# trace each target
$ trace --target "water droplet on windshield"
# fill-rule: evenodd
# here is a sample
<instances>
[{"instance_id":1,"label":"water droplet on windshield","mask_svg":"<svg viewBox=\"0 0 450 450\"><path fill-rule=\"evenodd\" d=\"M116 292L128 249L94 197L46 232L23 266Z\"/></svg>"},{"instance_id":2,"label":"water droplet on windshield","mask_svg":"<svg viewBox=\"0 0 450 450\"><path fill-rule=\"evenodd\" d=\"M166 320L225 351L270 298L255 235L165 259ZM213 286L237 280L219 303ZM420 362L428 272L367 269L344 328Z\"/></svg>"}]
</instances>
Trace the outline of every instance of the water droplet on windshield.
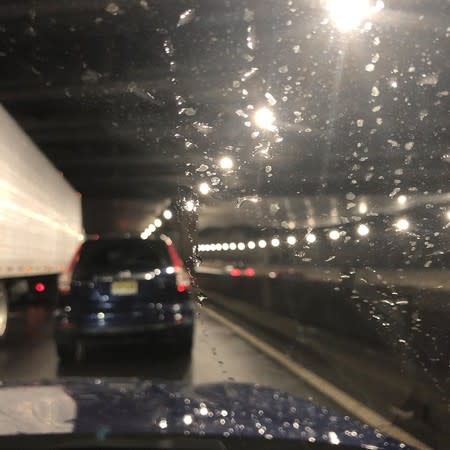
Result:
<instances>
[{"instance_id":1,"label":"water droplet on windshield","mask_svg":"<svg viewBox=\"0 0 450 450\"><path fill-rule=\"evenodd\" d=\"M113 2L111 2L106 6L105 11L115 16L116 15L120 14L122 12L117 4Z\"/></svg>"},{"instance_id":2,"label":"water droplet on windshield","mask_svg":"<svg viewBox=\"0 0 450 450\"><path fill-rule=\"evenodd\" d=\"M177 27L180 27L185 25L189 23L194 19L195 15L195 10L193 9L189 9L180 14L179 19L177 25Z\"/></svg>"}]
</instances>

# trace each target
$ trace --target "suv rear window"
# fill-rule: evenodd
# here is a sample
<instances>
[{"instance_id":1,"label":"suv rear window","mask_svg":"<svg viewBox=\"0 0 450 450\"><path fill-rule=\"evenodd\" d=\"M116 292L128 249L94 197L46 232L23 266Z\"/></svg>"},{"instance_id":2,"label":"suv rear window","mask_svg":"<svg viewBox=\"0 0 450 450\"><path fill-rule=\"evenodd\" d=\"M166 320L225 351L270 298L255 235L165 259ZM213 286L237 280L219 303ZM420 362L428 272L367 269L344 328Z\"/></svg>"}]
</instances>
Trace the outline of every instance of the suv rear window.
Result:
<instances>
[{"instance_id":1,"label":"suv rear window","mask_svg":"<svg viewBox=\"0 0 450 450\"><path fill-rule=\"evenodd\" d=\"M80 258L75 268L74 274L74 278L78 279L97 274L111 273L127 270L136 272L140 272L166 267L170 265L170 258L165 244L160 241L144 241L140 239L120 239L116 240L107 240L89 241L84 244L81 250Z\"/></svg>"}]
</instances>

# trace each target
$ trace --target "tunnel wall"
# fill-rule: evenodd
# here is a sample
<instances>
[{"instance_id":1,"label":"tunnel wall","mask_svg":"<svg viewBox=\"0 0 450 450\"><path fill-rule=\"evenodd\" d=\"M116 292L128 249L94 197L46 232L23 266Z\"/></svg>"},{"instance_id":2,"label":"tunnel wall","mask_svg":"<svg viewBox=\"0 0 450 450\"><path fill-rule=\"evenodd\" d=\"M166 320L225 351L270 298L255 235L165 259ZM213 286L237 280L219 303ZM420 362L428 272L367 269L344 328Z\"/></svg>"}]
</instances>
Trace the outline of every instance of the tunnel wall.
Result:
<instances>
[{"instance_id":1,"label":"tunnel wall","mask_svg":"<svg viewBox=\"0 0 450 450\"><path fill-rule=\"evenodd\" d=\"M277 274L276 278L256 274L254 277L232 277L227 274L210 273L206 267L204 272L198 274L197 279L200 288L211 294L209 300L214 302L214 294L231 299L236 303L252 306L256 310L269 312L275 317L284 317L302 325L314 328L348 339L360 339L369 346L394 351L400 350L414 361L418 358L444 369L450 358L447 344L449 336L448 326L450 298L446 289L432 289L427 286L427 278L436 279L437 275L414 270L403 277L403 286L393 286L386 276L379 280L379 273L371 278L366 270L356 271L347 277L338 280L324 268L318 268L313 272L318 278L322 273L322 279L315 279L309 270L302 273L299 269L296 274ZM448 274L441 270L438 274L444 281Z\"/></svg>"}]
</instances>

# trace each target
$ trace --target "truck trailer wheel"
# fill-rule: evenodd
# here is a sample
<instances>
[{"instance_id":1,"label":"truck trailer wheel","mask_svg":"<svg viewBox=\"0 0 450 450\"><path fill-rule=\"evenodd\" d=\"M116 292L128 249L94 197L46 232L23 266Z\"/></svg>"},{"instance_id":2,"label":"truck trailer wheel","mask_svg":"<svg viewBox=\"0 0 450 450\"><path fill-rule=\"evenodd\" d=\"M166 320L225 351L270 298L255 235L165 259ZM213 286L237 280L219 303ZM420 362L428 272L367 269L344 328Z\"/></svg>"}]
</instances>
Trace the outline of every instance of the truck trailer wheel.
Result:
<instances>
[{"instance_id":1,"label":"truck trailer wheel","mask_svg":"<svg viewBox=\"0 0 450 450\"><path fill-rule=\"evenodd\" d=\"M7 326L8 316L8 301L7 290L4 284L0 282L0 339L2 339L5 335Z\"/></svg>"}]
</instances>

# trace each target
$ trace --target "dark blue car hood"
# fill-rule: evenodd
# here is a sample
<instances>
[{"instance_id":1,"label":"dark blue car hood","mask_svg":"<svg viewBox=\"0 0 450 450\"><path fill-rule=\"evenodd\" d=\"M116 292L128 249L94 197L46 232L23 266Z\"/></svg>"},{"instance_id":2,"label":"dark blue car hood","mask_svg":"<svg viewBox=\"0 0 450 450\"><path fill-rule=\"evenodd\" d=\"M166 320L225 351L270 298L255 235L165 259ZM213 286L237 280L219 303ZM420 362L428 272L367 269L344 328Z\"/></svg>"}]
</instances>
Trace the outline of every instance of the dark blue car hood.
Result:
<instances>
[{"instance_id":1,"label":"dark blue car hood","mask_svg":"<svg viewBox=\"0 0 450 450\"><path fill-rule=\"evenodd\" d=\"M255 385L230 383L192 386L180 383L153 383L148 381L105 379L68 379L55 383L24 385L4 385L0 387L0 436L21 433L41 434L54 433L93 433L102 435L132 433L178 434L191 436L222 437L234 436L273 439L295 439L312 442L319 441L335 444L345 444L366 449L406 449L410 448L351 417L338 414L304 399L294 397L288 394Z\"/></svg>"}]
</instances>

